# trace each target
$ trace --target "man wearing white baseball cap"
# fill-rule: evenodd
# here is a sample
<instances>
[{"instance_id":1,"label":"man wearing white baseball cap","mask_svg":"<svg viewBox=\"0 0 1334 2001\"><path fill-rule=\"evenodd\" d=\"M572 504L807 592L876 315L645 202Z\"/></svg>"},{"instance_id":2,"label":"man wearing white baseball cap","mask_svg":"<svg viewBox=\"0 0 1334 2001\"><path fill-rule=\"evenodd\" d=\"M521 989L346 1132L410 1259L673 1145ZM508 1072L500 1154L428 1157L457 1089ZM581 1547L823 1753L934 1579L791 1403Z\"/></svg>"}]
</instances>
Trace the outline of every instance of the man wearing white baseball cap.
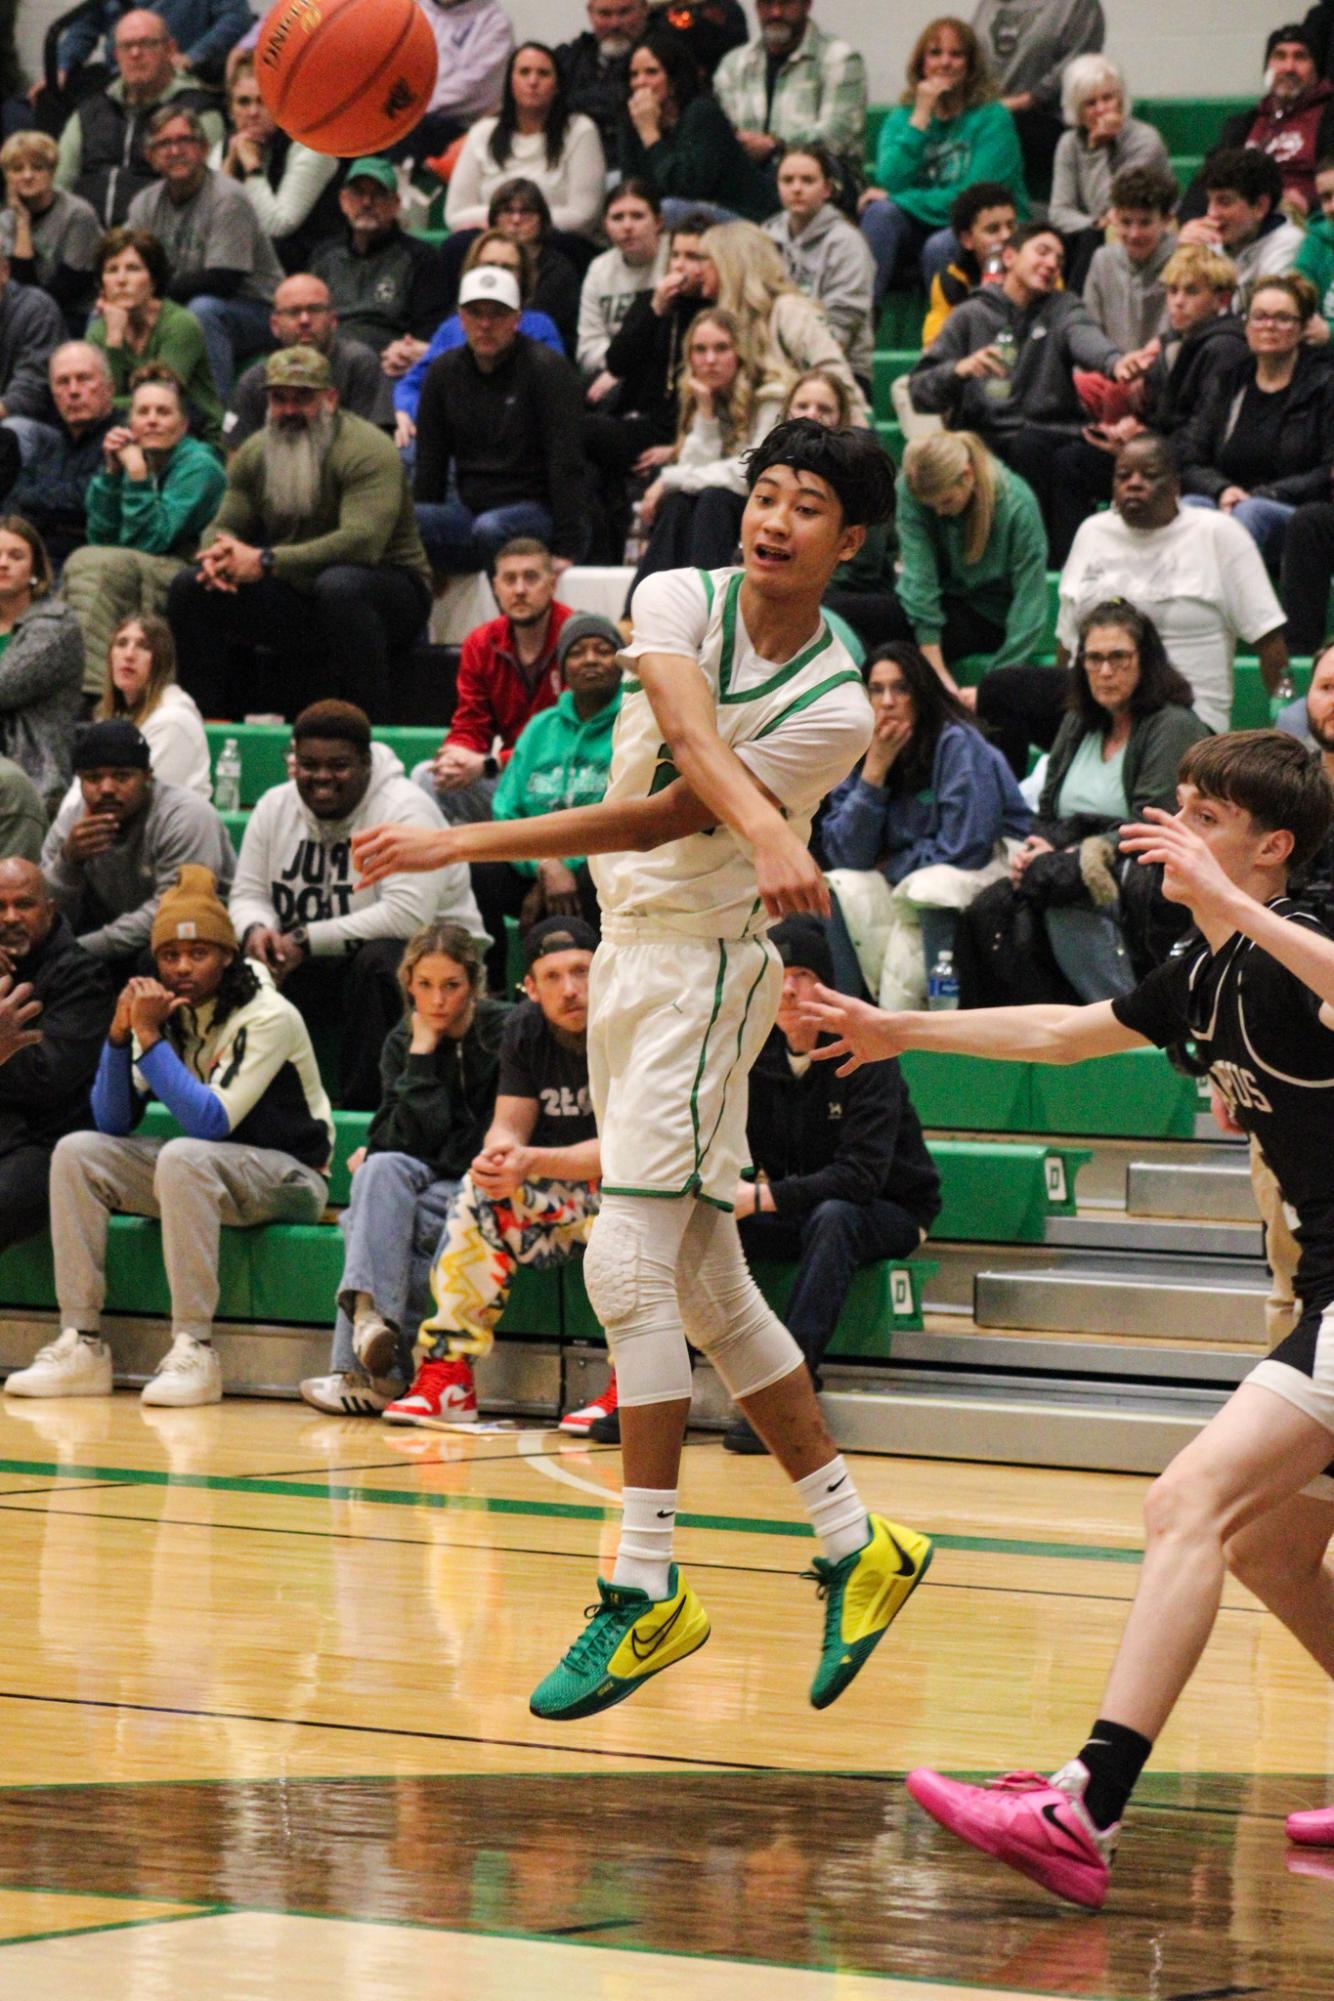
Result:
<instances>
[{"instance_id":1,"label":"man wearing white baseball cap","mask_svg":"<svg viewBox=\"0 0 1334 2001\"><path fill-rule=\"evenodd\" d=\"M581 557L587 540L587 471L582 448L583 387L568 359L519 332L521 301L517 277L503 267L479 265L463 276L458 303L466 344L440 356L426 373L419 406L414 494L419 531L437 577L490 569L500 548L516 536L536 536L550 548L558 571ZM451 465L457 493L448 493Z\"/></svg>"}]
</instances>

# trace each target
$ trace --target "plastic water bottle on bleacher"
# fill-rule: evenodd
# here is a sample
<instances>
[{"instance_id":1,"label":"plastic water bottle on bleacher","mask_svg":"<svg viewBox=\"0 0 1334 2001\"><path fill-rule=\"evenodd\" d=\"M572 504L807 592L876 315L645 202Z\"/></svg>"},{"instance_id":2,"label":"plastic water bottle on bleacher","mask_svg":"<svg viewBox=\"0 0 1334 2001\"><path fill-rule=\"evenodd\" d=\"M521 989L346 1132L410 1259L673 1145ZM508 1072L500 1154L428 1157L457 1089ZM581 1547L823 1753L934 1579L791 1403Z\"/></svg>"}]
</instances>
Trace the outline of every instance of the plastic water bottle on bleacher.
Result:
<instances>
[{"instance_id":1,"label":"plastic water bottle on bleacher","mask_svg":"<svg viewBox=\"0 0 1334 2001\"><path fill-rule=\"evenodd\" d=\"M237 739L230 738L225 740L215 767L213 787L213 803L219 813L232 813L240 810L242 765Z\"/></svg>"},{"instance_id":2,"label":"plastic water bottle on bleacher","mask_svg":"<svg viewBox=\"0 0 1334 2001\"><path fill-rule=\"evenodd\" d=\"M942 948L928 974L927 991L928 1010L957 1010L959 1006L959 984L952 951L946 948Z\"/></svg>"},{"instance_id":3,"label":"plastic water bottle on bleacher","mask_svg":"<svg viewBox=\"0 0 1334 2001\"><path fill-rule=\"evenodd\" d=\"M1011 397L1013 388L1012 378L1018 357L1018 342L1014 331L1006 325L1000 329L991 345L1005 370L1004 375L983 377L981 384L984 396L990 401L999 402L1007 401Z\"/></svg>"}]
</instances>

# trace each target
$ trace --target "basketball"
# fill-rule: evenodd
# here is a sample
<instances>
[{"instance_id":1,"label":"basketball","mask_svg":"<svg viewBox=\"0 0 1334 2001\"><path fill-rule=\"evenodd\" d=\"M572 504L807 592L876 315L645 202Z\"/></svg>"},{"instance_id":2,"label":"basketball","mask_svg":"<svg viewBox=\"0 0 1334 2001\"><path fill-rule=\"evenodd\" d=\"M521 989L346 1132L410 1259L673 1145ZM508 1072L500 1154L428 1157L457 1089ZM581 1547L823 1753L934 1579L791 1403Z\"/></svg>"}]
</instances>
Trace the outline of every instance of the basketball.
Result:
<instances>
[{"instance_id":1,"label":"basketball","mask_svg":"<svg viewBox=\"0 0 1334 2001\"><path fill-rule=\"evenodd\" d=\"M255 52L255 68L264 102L278 125L293 139L314 150L335 156L354 157L378 152L408 134L427 110L438 69L437 47L428 22L414 0L278 0L264 20Z\"/></svg>"}]
</instances>

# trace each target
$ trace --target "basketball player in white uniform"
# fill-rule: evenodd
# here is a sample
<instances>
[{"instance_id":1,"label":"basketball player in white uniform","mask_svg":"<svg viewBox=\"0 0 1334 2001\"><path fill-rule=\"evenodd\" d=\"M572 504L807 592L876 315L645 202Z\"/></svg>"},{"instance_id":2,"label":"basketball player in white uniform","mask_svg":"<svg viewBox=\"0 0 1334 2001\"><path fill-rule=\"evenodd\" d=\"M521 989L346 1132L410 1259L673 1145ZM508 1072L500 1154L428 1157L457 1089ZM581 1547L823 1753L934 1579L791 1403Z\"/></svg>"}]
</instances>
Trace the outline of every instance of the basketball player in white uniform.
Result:
<instances>
[{"instance_id":1,"label":"basketball player in white uniform","mask_svg":"<svg viewBox=\"0 0 1334 2001\"><path fill-rule=\"evenodd\" d=\"M356 837L363 881L450 860L593 854L604 933L592 970L588 1040L590 1080L602 1143L603 1199L584 1265L585 1284L616 1359L623 1441L623 1526L615 1569L584 1632L530 1699L536 1715L572 1720L607 1708L708 1639L708 1617L671 1558L680 1456L690 1404L688 1339L701 1349L800 1493L825 1552L814 1564L826 1608L825 1636L810 1700L823 1708L846 1688L927 1571L929 1539L868 1514L826 1427L796 1344L762 1299L744 1261L731 1204L744 1163L748 1073L775 1020L782 970L763 933L774 917L828 909L823 879L806 845L815 808L864 753L873 727L859 672L819 613L829 577L891 508L893 470L874 437L798 421L778 427L751 457L741 570L660 572L638 587L607 795L601 805L507 824L431 831L384 827Z\"/></svg>"}]
</instances>

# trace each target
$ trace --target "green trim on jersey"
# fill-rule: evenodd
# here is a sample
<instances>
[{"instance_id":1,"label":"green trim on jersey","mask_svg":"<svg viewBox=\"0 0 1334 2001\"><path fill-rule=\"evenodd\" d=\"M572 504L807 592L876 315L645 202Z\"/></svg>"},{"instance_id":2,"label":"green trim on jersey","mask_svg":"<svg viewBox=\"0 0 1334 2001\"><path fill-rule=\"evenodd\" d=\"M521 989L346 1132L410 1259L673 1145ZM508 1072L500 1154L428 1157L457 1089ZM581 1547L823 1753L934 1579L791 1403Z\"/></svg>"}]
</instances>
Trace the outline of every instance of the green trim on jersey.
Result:
<instances>
[{"instance_id":1,"label":"green trim on jersey","mask_svg":"<svg viewBox=\"0 0 1334 2001\"><path fill-rule=\"evenodd\" d=\"M726 1100L732 1077L740 1060L745 1030L755 993L770 965L768 946L762 938L747 941L757 943L761 953L761 966L747 994L742 1016L737 1033L735 1051L723 1082L719 1110L713 1129L701 1152L697 1157L697 1168L701 1165L712 1145L724 1115Z\"/></svg>"},{"instance_id":2,"label":"green trim on jersey","mask_svg":"<svg viewBox=\"0 0 1334 2001\"><path fill-rule=\"evenodd\" d=\"M734 705L766 698L805 668L821 652L833 644L833 633L822 618L815 638L809 646L767 680L751 689L732 693L731 684L735 661L735 643L740 591L744 580L744 572L736 571L729 580L723 604L718 699L720 705Z\"/></svg>"},{"instance_id":3,"label":"green trim on jersey","mask_svg":"<svg viewBox=\"0 0 1334 2001\"><path fill-rule=\"evenodd\" d=\"M691 1178L694 1188L698 1188L703 1151L700 1142L699 1109L699 1088L704 1072L710 1039L721 1009L727 964L726 943L719 941L719 965L711 1012L702 1043L696 1072L690 1092L689 1106L694 1147L694 1171ZM686 1192L694 1192L689 1182Z\"/></svg>"},{"instance_id":4,"label":"green trim on jersey","mask_svg":"<svg viewBox=\"0 0 1334 2001\"><path fill-rule=\"evenodd\" d=\"M793 701L758 731L753 741L759 741L779 728L794 715L808 708L835 687L851 682L861 682L863 677L860 672L853 670L842 670L828 678Z\"/></svg>"},{"instance_id":5,"label":"green trim on jersey","mask_svg":"<svg viewBox=\"0 0 1334 2001\"><path fill-rule=\"evenodd\" d=\"M708 570L700 569L697 572L702 584L706 599L706 616L711 615L714 599L714 587L711 574Z\"/></svg>"},{"instance_id":6,"label":"green trim on jersey","mask_svg":"<svg viewBox=\"0 0 1334 2001\"><path fill-rule=\"evenodd\" d=\"M693 1192L688 1185L680 1190L667 1190L603 1183L602 1190L604 1195L630 1196L669 1200L683 1200Z\"/></svg>"}]
</instances>

